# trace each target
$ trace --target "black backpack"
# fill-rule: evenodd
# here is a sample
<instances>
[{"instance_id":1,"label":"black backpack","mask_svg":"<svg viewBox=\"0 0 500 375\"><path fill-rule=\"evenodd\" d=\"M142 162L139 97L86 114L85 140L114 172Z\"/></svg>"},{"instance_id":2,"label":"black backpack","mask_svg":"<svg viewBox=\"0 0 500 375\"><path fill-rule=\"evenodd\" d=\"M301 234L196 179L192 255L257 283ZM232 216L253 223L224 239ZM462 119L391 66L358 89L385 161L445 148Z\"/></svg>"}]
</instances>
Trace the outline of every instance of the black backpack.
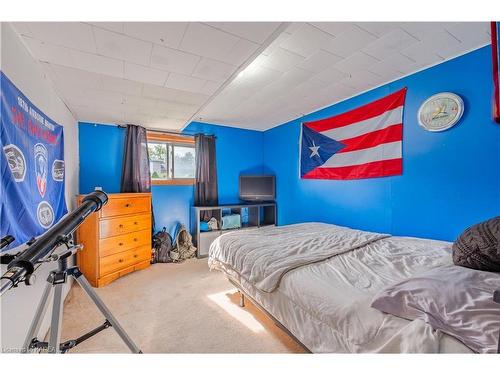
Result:
<instances>
[{"instance_id":1,"label":"black backpack","mask_svg":"<svg viewBox=\"0 0 500 375\"><path fill-rule=\"evenodd\" d=\"M170 252L173 246L172 243L173 243L172 238L164 226L163 229L153 235L153 253L151 263L169 263L173 261L170 256Z\"/></svg>"}]
</instances>

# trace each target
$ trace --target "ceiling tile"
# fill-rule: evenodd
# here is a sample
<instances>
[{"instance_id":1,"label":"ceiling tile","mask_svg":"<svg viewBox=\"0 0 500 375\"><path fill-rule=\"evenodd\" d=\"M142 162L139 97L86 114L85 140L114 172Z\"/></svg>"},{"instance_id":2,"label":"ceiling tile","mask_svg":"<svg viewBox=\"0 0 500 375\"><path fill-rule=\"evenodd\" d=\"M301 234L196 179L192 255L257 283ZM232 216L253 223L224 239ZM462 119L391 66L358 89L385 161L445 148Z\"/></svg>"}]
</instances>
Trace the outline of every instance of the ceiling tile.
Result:
<instances>
[{"instance_id":1,"label":"ceiling tile","mask_svg":"<svg viewBox=\"0 0 500 375\"><path fill-rule=\"evenodd\" d=\"M421 66L425 66L434 63L436 63L442 60L438 55L440 51L452 48L459 45L459 41L446 31L439 31L426 39L407 48L401 50L401 54L405 55L413 60Z\"/></svg>"},{"instance_id":2,"label":"ceiling tile","mask_svg":"<svg viewBox=\"0 0 500 375\"><path fill-rule=\"evenodd\" d=\"M488 22L461 22L446 27L446 30L456 38L462 43L469 45L474 45L491 42L490 33L490 26Z\"/></svg>"},{"instance_id":3,"label":"ceiling tile","mask_svg":"<svg viewBox=\"0 0 500 375\"><path fill-rule=\"evenodd\" d=\"M311 71L316 73L320 72L329 67L333 65L342 59L341 57L332 54L323 50L319 50L314 53L304 60L297 65L300 68Z\"/></svg>"},{"instance_id":4,"label":"ceiling tile","mask_svg":"<svg viewBox=\"0 0 500 375\"><path fill-rule=\"evenodd\" d=\"M322 80L317 77L314 76L299 84L292 89L293 93L298 93L301 97L305 97L316 91L329 85L329 83L324 80Z\"/></svg>"},{"instance_id":5,"label":"ceiling tile","mask_svg":"<svg viewBox=\"0 0 500 375\"><path fill-rule=\"evenodd\" d=\"M149 65L151 55L152 47L151 43L138 40L124 35L94 27L94 32L98 53L104 56L118 59L142 65Z\"/></svg>"},{"instance_id":6,"label":"ceiling tile","mask_svg":"<svg viewBox=\"0 0 500 375\"><path fill-rule=\"evenodd\" d=\"M248 89L252 89L253 90L263 86L269 84L279 78L283 73L275 70L269 69L254 63L251 63L246 69L239 73L237 77L230 84L235 84L239 86L243 86Z\"/></svg>"},{"instance_id":7,"label":"ceiling tile","mask_svg":"<svg viewBox=\"0 0 500 375\"><path fill-rule=\"evenodd\" d=\"M351 55L351 56L336 63L335 66L337 69L347 73L351 73L355 72L359 70L365 69L379 62L377 59L363 52L358 52Z\"/></svg>"},{"instance_id":8,"label":"ceiling tile","mask_svg":"<svg viewBox=\"0 0 500 375\"><path fill-rule=\"evenodd\" d=\"M27 24L32 34L38 39L55 45L76 49L82 51L94 53L96 52L96 48L92 31L91 26L83 23L75 22L31 22Z\"/></svg>"},{"instance_id":9,"label":"ceiling tile","mask_svg":"<svg viewBox=\"0 0 500 375\"><path fill-rule=\"evenodd\" d=\"M178 48L188 24L185 22L125 22L123 28L124 28L123 32L127 35L143 40L173 48Z\"/></svg>"},{"instance_id":10,"label":"ceiling tile","mask_svg":"<svg viewBox=\"0 0 500 375\"><path fill-rule=\"evenodd\" d=\"M358 90L358 92L364 91L379 85L384 82L386 82L384 78L371 72L364 70L356 72L356 74L344 79L340 83L344 84L344 85L352 87Z\"/></svg>"},{"instance_id":11,"label":"ceiling tile","mask_svg":"<svg viewBox=\"0 0 500 375\"><path fill-rule=\"evenodd\" d=\"M330 43L334 39L331 35L309 24L303 24L286 40L281 45L282 48L302 56L307 57Z\"/></svg>"},{"instance_id":12,"label":"ceiling tile","mask_svg":"<svg viewBox=\"0 0 500 375\"><path fill-rule=\"evenodd\" d=\"M332 83L337 82L343 79L348 76L348 75L349 74L339 70L334 66L332 66L315 75L316 78L321 80L325 82Z\"/></svg>"},{"instance_id":13,"label":"ceiling tile","mask_svg":"<svg viewBox=\"0 0 500 375\"><path fill-rule=\"evenodd\" d=\"M70 54L74 63L74 67L92 72L104 74L116 77L123 78L124 65L123 61L118 60L101 56L95 54L91 54L72 50L70 50Z\"/></svg>"},{"instance_id":14,"label":"ceiling tile","mask_svg":"<svg viewBox=\"0 0 500 375\"><path fill-rule=\"evenodd\" d=\"M400 53L414 61L414 63L410 65L401 67L400 70L407 74L413 72L430 65L443 60L435 53L426 48L425 43L421 42L411 46L407 49L401 51Z\"/></svg>"},{"instance_id":15,"label":"ceiling tile","mask_svg":"<svg viewBox=\"0 0 500 375\"><path fill-rule=\"evenodd\" d=\"M205 84L206 80L201 79L190 76L183 75L175 73L171 73L168 78L165 84L166 87L176 89L192 92L200 92L202 88Z\"/></svg>"},{"instance_id":16,"label":"ceiling tile","mask_svg":"<svg viewBox=\"0 0 500 375\"><path fill-rule=\"evenodd\" d=\"M152 111L157 107L158 99L150 98L146 98L141 96L133 95L126 95L125 98L126 110L128 111L132 110L137 112L148 113Z\"/></svg>"},{"instance_id":17,"label":"ceiling tile","mask_svg":"<svg viewBox=\"0 0 500 375\"><path fill-rule=\"evenodd\" d=\"M315 23L311 23L311 24L320 29L334 36L336 36L347 30L355 24L351 22L317 22Z\"/></svg>"},{"instance_id":18,"label":"ceiling tile","mask_svg":"<svg viewBox=\"0 0 500 375\"><path fill-rule=\"evenodd\" d=\"M169 73L165 71L139 65L125 62L124 67L124 78L126 79L144 83L153 84L163 86L168 77Z\"/></svg>"},{"instance_id":19,"label":"ceiling tile","mask_svg":"<svg viewBox=\"0 0 500 375\"><path fill-rule=\"evenodd\" d=\"M395 67L391 64L386 61L388 60L384 60L368 67L367 66L367 70L380 76L389 79L394 79L395 77L399 77L402 75L402 71L398 69L399 67L400 66ZM410 65L414 63L410 60ZM399 54L398 54L398 56L403 56Z\"/></svg>"},{"instance_id":20,"label":"ceiling tile","mask_svg":"<svg viewBox=\"0 0 500 375\"><path fill-rule=\"evenodd\" d=\"M186 104L200 105L204 103L210 97L204 94L192 93L174 89L152 85L144 84L143 87L142 96L147 98L160 99L168 101L181 103Z\"/></svg>"},{"instance_id":21,"label":"ceiling tile","mask_svg":"<svg viewBox=\"0 0 500 375\"><path fill-rule=\"evenodd\" d=\"M396 53L384 59L382 62L375 64L367 69L377 74L384 76L384 72L392 71L399 76L397 72L402 72L404 73L409 71L415 62L410 58L399 53ZM381 69L379 74L377 68Z\"/></svg>"},{"instance_id":22,"label":"ceiling tile","mask_svg":"<svg viewBox=\"0 0 500 375\"><path fill-rule=\"evenodd\" d=\"M100 86L102 81L102 77L100 74L89 72L84 70L76 69L71 67L63 66L55 64L48 64L55 77L54 83L63 83L68 86L74 86L76 91L82 88L95 88Z\"/></svg>"},{"instance_id":23,"label":"ceiling tile","mask_svg":"<svg viewBox=\"0 0 500 375\"><path fill-rule=\"evenodd\" d=\"M284 43L286 43L284 42L292 36L288 33L288 29L284 32L283 32L276 37L265 49L262 53L262 54L267 56L269 55L279 48L281 48L280 45Z\"/></svg>"},{"instance_id":24,"label":"ceiling tile","mask_svg":"<svg viewBox=\"0 0 500 375\"><path fill-rule=\"evenodd\" d=\"M124 23L122 22L90 22L87 24L100 28L119 33L123 33L124 31Z\"/></svg>"},{"instance_id":25,"label":"ceiling tile","mask_svg":"<svg viewBox=\"0 0 500 375\"><path fill-rule=\"evenodd\" d=\"M304 60L304 57L291 52L282 48L278 48L268 56L262 54L256 59L257 63L267 68L272 69L283 72L286 72L293 68L297 65Z\"/></svg>"},{"instance_id":26,"label":"ceiling tile","mask_svg":"<svg viewBox=\"0 0 500 375\"><path fill-rule=\"evenodd\" d=\"M34 57L43 62L48 62L61 65L70 66L74 66L73 58L71 54L71 50L67 48L53 45L30 37L24 36L23 39L27 46Z\"/></svg>"},{"instance_id":27,"label":"ceiling tile","mask_svg":"<svg viewBox=\"0 0 500 375\"><path fill-rule=\"evenodd\" d=\"M190 75L199 61L200 61L200 57L192 54L179 51L170 48L154 45L151 57L151 66L155 68L161 69L177 73Z\"/></svg>"},{"instance_id":28,"label":"ceiling tile","mask_svg":"<svg viewBox=\"0 0 500 375\"><path fill-rule=\"evenodd\" d=\"M393 22L357 22L356 25L374 35L380 37L398 28L401 23Z\"/></svg>"},{"instance_id":29,"label":"ceiling tile","mask_svg":"<svg viewBox=\"0 0 500 375\"><path fill-rule=\"evenodd\" d=\"M186 120L183 120L171 119L167 117L154 117L145 122L144 125L151 128L178 130L182 128L185 124Z\"/></svg>"},{"instance_id":30,"label":"ceiling tile","mask_svg":"<svg viewBox=\"0 0 500 375\"><path fill-rule=\"evenodd\" d=\"M347 57L357 51L358 51L376 39L376 37L364 30L363 30L355 25L350 25L334 38L330 44L324 48L333 54L341 56Z\"/></svg>"},{"instance_id":31,"label":"ceiling tile","mask_svg":"<svg viewBox=\"0 0 500 375\"><path fill-rule=\"evenodd\" d=\"M11 24L18 33L23 36L33 37L31 30L29 28L29 22L12 22Z\"/></svg>"},{"instance_id":32,"label":"ceiling tile","mask_svg":"<svg viewBox=\"0 0 500 375\"><path fill-rule=\"evenodd\" d=\"M231 65L240 66L250 58L252 54L254 54L260 46L257 44L247 40L243 39L239 39L232 49L225 55L219 56L218 60L231 64Z\"/></svg>"},{"instance_id":33,"label":"ceiling tile","mask_svg":"<svg viewBox=\"0 0 500 375\"><path fill-rule=\"evenodd\" d=\"M221 85L220 83L211 81L205 81L205 83L204 85L199 92L203 94L209 95L213 95Z\"/></svg>"},{"instance_id":34,"label":"ceiling tile","mask_svg":"<svg viewBox=\"0 0 500 375\"><path fill-rule=\"evenodd\" d=\"M142 89L142 84L138 82L125 79L118 78L105 75L101 75L100 84L98 87L104 90L118 92L120 92L126 95L141 95Z\"/></svg>"},{"instance_id":35,"label":"ceiling tile","mask_svg":"<svg viewBox=\"0 0 500 375\"><path fill-rule=\"evenodd\" d=\"M261 91L262 94L266 95L273 100L276 100L276 97L283 95L289 91L296 86L302 83L312 77L315 73L298 68L294 68L284 74L269 85L265 86ZM264 98L264 102L268 100L267 98Z\"/></svg>"},{"instance_id":36,"label":"ceiling tile","mask_svg":"<svg viewBox=\"0 0 500 375\"><path fill-rule=\"evenodd\" d=\"M189 52L214 59L218 59L220 55L224 56L228 55L238 41L239 38L210 26L199 23L190 23L186 31L180 46L181 50Z\"/></svg>"},{"instance_id":37,"label":"ceiling tile","mask_svg":"<svg viewBox=\"0 0 500 375\"><path fill-rule=\"evenodd\" d=\"M230 33L239 37L246 39L255 43L261 44L265 42L268 37L280 26L280 22L213 22L208 24L209 25Z\"/></svg>"},{"instance_id":38,"label":"ceiling tile","mask_svg":"<svg viewBox=\"0 0 500 375\"><path fill-rule=\"evenodd\" d=\"M437 22L403 22L400 27L421 41L431 38L435 33L443 31L444 28L452 26L455 23Z\"/></svg>"},{"instance_id":39,"label":"ceiling tile","mask_svg":"<svg viewBox=\"0 0 500 375\"><path fill-rule=\"evenodd\" d=\"M233 66L222 62L203 57L197 65L192 75L194 77L217 82L225 81L227 79L233 74L236 69L237 68Z\"/></svg>"},{"instance_id":40,"label":"ceiling tile","mask_svg":"<svg viewBox=\"0 0 500 375\"><path fill-rule=\"evenodd\" d=\"M396 29L388 33L366 46L362 51L366 53L381 60L402 49L410 46L418 42L418 40L406 32L401 29Z\"/></svg>"}]
</instances>

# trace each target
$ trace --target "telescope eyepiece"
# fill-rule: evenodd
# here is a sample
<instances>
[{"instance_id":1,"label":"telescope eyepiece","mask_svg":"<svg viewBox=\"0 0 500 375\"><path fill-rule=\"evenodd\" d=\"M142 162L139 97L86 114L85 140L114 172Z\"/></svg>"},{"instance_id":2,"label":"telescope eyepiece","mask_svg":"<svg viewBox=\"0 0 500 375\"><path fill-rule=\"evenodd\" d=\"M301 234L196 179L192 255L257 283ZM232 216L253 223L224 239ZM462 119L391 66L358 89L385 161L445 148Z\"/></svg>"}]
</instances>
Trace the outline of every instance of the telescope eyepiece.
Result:
<instances>
[{"instance_id":1,"label":"telescope eyepiece","mask_svg":"<svg viewBox=\"0 0 500 375\"><path fill-rule=\"evenodd\" d=\"M102 206L106 204L108 200L108 196L105 192L100 190L96 190L83 198L82 202L90 201L95 202L97 206L96 211L101 210Z\"/></svg>"}]
</instances>

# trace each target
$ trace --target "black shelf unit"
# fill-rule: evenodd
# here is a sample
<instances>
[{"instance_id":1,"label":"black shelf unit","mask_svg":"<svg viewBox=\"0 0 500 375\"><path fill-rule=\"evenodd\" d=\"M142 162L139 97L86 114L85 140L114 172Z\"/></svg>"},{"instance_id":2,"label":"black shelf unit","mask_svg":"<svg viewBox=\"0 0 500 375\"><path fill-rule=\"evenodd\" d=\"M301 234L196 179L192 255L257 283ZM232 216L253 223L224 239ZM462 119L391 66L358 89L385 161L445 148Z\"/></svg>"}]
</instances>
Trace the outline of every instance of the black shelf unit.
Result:
<instances>
[{"instance_id":1,"label":"black shelf unit","mask_svg":"<svg viewBox=\"0 0 500 375\"><path fill-rule=\"evenodd\" d=\"M191 217L191 231L193 235L194 244L197 248L197 257L202 258L208 256L209 247L214 240L222 234L233 231L237 231L254 228L277 225L277 211L275 202L257 202L247 203L241 202L234 204L226 204L215 206L193 206ZM203 212L211 210L210 217L215 217L218 223L218 229L210 231L200 231L200 219ZM228 229L221 229L222 219L226 214L239 214L242 218L242 225L240 228Z\"/></svg>"}]
</instances>

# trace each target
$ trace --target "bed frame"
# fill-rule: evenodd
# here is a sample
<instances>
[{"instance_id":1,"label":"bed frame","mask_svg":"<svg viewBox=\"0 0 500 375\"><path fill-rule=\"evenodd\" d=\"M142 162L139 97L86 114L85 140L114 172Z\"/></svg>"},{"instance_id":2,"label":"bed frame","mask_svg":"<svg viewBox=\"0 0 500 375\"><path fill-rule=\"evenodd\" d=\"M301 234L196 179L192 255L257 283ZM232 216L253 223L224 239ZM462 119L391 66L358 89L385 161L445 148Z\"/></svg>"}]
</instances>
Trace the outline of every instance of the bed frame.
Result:
<instances>
[{"instance_id":1,"label":"bed frame","mask_svg":"<svg viewBox=\"0 0 500 375\"><path fill-rule=\"evenodd\" d=\"M276 318L259 303L247 293L244 290L240 284L230 276L226 274L228 281L235 286L238 290L240 297L240 307L245 307L245 299L250 300L254 306L255 306L267 316L283 331L291 338L308 353L312 353L313 352L295 336Z\"/></svg>"}]
</instances>

